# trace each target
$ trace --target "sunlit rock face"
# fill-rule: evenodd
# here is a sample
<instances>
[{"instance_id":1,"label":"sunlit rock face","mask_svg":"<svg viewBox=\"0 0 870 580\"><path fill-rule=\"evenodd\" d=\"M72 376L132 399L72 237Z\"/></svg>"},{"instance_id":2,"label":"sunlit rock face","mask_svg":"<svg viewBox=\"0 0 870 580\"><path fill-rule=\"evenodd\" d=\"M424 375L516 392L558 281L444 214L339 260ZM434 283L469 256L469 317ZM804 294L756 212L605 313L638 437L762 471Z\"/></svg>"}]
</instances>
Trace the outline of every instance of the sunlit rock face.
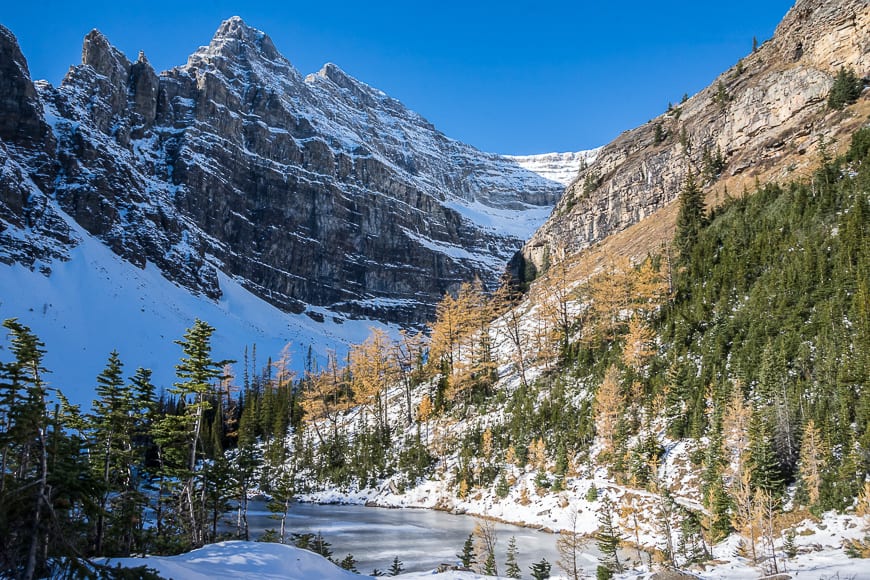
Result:
<instances>
[{"instance_id":1,"label":"sunlit rock face","mask_svg":"<svg viewBox=\"0 0 870 580\"><path fill-rule=\"evenodd\" d=\"M217 271L223 271L262 298L286 310L303 311L307 305L326 306L345 316L365 316L407 324L422 324L444 293L477 276L493 286L508 260L546 218L565 187L505 157L482 152L449 138L397 101L328 64L305 78L279 53L268 36L233 17L222 24L209 45L196 50L185 65L157 75L143 53L133 63L95 29L84 40L81 65L73 66L59 87L32 81L13 34L1 29L0 154L6 162L0 182L2 261L32 264L62 255L75 240L69 233L69 218L136 265L155 264L167 277L194 292L214 298L221 296Z\"/></svg>"}]
</instances>

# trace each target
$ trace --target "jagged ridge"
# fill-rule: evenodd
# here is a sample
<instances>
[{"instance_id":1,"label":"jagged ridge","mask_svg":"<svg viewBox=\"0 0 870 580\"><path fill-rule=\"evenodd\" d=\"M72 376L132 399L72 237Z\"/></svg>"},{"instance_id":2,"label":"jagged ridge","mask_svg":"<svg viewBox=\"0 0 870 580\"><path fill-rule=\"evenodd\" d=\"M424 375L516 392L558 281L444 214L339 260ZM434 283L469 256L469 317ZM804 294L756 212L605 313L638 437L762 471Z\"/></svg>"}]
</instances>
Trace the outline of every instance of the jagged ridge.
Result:
<instances>
[{"instance_id":1,"label":"jagged ridge","mask_svg":"<svg viewBox=\"0 0 870 580\"><path fill-rule=\"evenodd\" d=\"M11 243L32 236L24 217L56 198L59 208L121 255L141 267L152 261L171 279L212 299L220 295L217 271L223 271L266 300L287 310L302 311L310 304L329 307L350 316L365 315L403 323L422 323L444 291L477 276L493 284L509 258L544 219L563 189L512 161L449 139L401 103L355 79L331 64L305 78L277 50L269 37L235 17L223 22L209 45L196 50L185 65L157 75L143 54L132 63L95 29L84 40L81 65L72 67L60 86L32 82L13 35L4 29L0 60L8 69L2 118L16 111L21 127L4 129L2 152L9 161L2 183L3 261L31 263L64 255L63 247L72 243L60 225L35 238L57 242ZM43 224L63 224L45 215Z\"/></svg>"}]
</instances>

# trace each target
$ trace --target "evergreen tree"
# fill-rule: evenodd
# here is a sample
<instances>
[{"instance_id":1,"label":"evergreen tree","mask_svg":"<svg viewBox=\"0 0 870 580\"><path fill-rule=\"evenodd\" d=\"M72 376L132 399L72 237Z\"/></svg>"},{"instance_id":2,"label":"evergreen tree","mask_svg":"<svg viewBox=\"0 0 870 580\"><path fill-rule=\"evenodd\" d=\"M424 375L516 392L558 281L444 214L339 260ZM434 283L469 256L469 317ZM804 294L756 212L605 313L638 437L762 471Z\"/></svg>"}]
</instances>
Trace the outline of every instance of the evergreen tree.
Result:
<instances>
[{"instance_id":1,"label":"evergreen tree","mask_svg":"<svg viewBox=\"0 0 870 580\"><path fill-rule=\"evenodd\" d=\"M398 556L395 556L388 571L391 576L397 576L404 571L404 567Z\"/></svg>"},{"instance_id":2,"label":"evergreen tree","mask_svg":"<svg viewBox=\"0 0 870 580\"><path fill-rule=\"evenodd\" d=\"M621 540L616 522L615 506L609 496L605 495L601 500L597 513L599 523L599 527L596 536L597 545L602 555L601 560L602 564L609 569L615 572L622 572L622 567L618 555L618 549L621 543Z\"/></svg>"},{"instance_id":3,"label":"evergreen tree","mask_svg":"<svg viewBox=\"0 0 870 580\"><path fill-rule=\"evenodd\" d=\"M339 564L341 568L357 574L359 573L356 567L356 561L353 555L349 553Z\"/></svg>"},{"instance_id":4,"label":"evergreen tree","mask_svg":"<svg viewBox=\"0 0 870 580\"><path fill-rule=\"evenodd\" d=\"M461 553L457 554L456 556L460 561L463 568L471 569L470 568L476 561L474 546L474 535L472 532L465 540Z\"/></svg>"},{"instance_id":5,"label":"evergreen tree","mask_svg":"<svg viewBox=\"0 0 870 580\"><path fill-rule=\"evenodd\" d=\"M206 517L205 494L201 493L204 483L204 472L197 467L203 451L203 430L206 412L212 407L207 396L214 382L223 376L223 366L231 361L215 361L211 355L211 337L215 329L198 318L182 339L175 342L182 347L183 356L175 368L179 380L170 391L186 407L183 415L165 415L156 427L156 439L162 448L165 477L177 482L177 515L181 520L191 545L200 546L205 543Z\"/></svg>"},{"instance_id":6,"label":"evergreen tree","mask_svg":"<svg viewBox=\"0 0 870 580\"><path fill-rule=\"evenodd\" d=\"M125 550L116 548L104 553L103 543L107 517L122 515L126 518L130 516L131 506L122 505L132 498L127 494L137 491L131 487L133 483L134 456L131 437L134 431L133 418L133 397L130 388L125 382L122 375L123 366L117 351L111 351L106 367L98 377L95 391L99 398L93 401L94 412L91 418L94 468L103 486L99 501L94 544L95 554L126 554ZM109 496L116 496L115 504L109 512ZM124 535L130 536L129 530L123 530Z\"/></svg>"},{"instance_id":7,"label":"evergreen tree","mask_svg":"<svg viewBox=\"0 0 870 580\"><path fill-rule=\"evenodd\" d=\"M863 80L859 78L852 68L841 67L838 71L836 76L828 98L828 106L833 109L841 110L847 105L851 104L857 101L863 89Z\"/></svg>"},{"instance_id":8,"label":"evergreen tree","mask_svg":"<svg viewBox=\"0 0 870 580\"><path fill-rule=\"evenodd\" d=\"M512 535L508 542L506 554L506 577L513 579L521 579L521 570L519 566L517 558L518 556L518 551L515 537Z\"/></svg>"},{"instance_id":9,"label":"evergreen tree","mask_svg":"<svg viewBox=\"0 0 870 580\"><path fill-rule=\"evenodd\" d=\"M538 562L534 563L530 566L531 573L534 580L546 580L550 578L551 564L544 558Z\"/></svg>"},{"instance_id":10,"label":"evergreen tree","mask_svg":"<svg viewBox=\"0 0 870 580\"><path fill-rule=\"evenodd\" d=\"M695 245L698 241L699 233L705 223L704 197L701 189L696 180L694 173L689 170L678 200L679 206L674 243L683 262L687 262Z\"/></svg>"}]
</instances>

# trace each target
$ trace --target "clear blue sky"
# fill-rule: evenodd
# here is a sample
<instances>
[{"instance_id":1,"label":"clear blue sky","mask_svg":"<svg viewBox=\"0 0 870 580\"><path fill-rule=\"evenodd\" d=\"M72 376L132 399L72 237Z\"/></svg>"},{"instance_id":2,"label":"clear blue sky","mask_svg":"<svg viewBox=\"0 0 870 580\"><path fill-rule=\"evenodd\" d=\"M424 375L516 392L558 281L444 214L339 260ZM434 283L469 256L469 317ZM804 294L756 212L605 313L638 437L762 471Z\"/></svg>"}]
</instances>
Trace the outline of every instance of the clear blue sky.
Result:
<instances>
[{"instance_id":1,"label":"clear blue sky","mask_svg":"<svg viewBox=\"0 0 870 580\"><path fill-rule=\"evenodd\" d=\"M270 35L278 48L304 74L315 72L326 62L333 62L353 76L388 93L427 118L448 135L488 151L519 154L586 149L607 143L620 133L655 117L686 93L693 94L750 51L753 35L761 42L769 38L793 0L732 0L724 2L625 0L621 2L552 0L500 1L409 0L398 2L300 0L231 2L224 0L127 2L96 0L92 2L7 0L0 12L0 22L16 34L34 77L58 84L70 64L79 63L84 34L96 27L133 60L142 49L159 72L186 62L187 55L208 42L223 19L236 15Z\"/></svg>"}]
</instances>

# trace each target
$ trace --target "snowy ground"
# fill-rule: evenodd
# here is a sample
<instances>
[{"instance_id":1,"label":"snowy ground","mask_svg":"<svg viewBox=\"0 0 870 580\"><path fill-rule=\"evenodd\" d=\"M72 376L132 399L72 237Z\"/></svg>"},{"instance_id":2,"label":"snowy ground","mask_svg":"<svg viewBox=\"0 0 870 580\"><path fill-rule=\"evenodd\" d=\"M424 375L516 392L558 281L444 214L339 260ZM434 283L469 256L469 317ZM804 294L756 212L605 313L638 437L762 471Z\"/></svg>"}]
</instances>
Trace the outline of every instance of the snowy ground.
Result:
<instances>
[{"instance_id":1,"label":"snowy ground","mask_svg":"<svg viewBox=\"0 0 870 580\"><path fill-rule=\"evenodd\" d=\"M339 568L317 554L289 546L277 544L233 541L210 545L186 554L168 557L125 558L108 560L108 564L135 567L144 565L154 569L162 576L179 580L236 580L243 578L298 580L347 580L361 577ZM849 518L829 516L820 524L826 527L827 533L820 530L806 540L797 542L802 551L810 550L785 563L784 573L795 579L863 580L870 578L870 561L845 557L845 553L827 544L848 535ZM701 578L723 578L737 580L760 578L764 575L760 570L738 559L691 572ZM431 578L442 580L467 580L488 578L477 573L453 571L437 574L433 571L399 575L404 580ZM632 571L616 576L621 579L650 578L648 572ZM733 541L719 546L723 550L732 550L736 547ZM553 578L563 578L555 565L552 570Z\"/></svg>"},{"instance_id":2,"label":"snowy ground","mask_svg":"<svg viewBox=\"0 0 870 580\"><path fill-rule=\"evenodd\" d=\"M155 570L161 576L178 580L237 580L245 578L255 578L265 580L342 580L358 579L362 576L345 571L317 554L290 546L271 543L231 541L209 545L182 555L168 557L122 558L109 560L107 564L128 567L146 566ZM486 577L474 573L466 572L447 572L439 574L426 572L399 575L403 579L436 578L440 580L472 580Z\"/></svg>"},{"instance_id":3,"label":"snowy ground","mask_svg":"<svg viewBox=\"0 0 870 580\"><path fill-rule=\"evenodd\" d=\"M30 327L45 344L49 384L60 389L74 402L88 406L94 397L95 378L105 366L110 350L117 349L125 366L125 372L130 375L140 366L154 370L153 381L159 387L170 387L175 379L175 365L181 354L180 347L173 342L180 339L197 317L217 328L212 341L215 360L236 359L235 375L241 378L243 357L246 346L250 357L256 344L258 369L271 357L276 361L286 344L294 351L291 367L301 370L308 345L312 346L316 355L325 360L327 348L343 352L350 342L363 342L373 326L395 330L371 320L348 320L320 307L308 309L324 322L318 322L305 314L287 314L253 295L231 278L219 273L222 298L216 303L169 282L152 264L141 270L115 254L105 245L91 237L70 219L69 223L82 242L70 251L71 260L50 262L51 276L21 266L0 264L0 319L15 318Z\"/></svg>"}]
</instances>

